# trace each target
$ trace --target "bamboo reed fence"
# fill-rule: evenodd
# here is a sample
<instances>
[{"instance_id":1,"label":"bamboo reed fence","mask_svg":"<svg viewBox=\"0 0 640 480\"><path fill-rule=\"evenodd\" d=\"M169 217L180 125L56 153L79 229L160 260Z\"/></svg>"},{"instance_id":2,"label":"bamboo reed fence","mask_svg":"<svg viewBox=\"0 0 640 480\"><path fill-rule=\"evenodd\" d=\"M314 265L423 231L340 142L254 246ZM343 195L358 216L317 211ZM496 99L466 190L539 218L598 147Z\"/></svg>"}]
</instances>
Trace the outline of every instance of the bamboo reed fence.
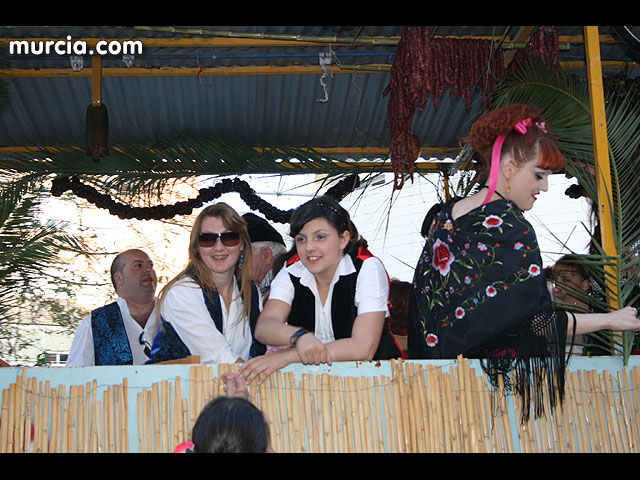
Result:
<instances>
[{"instance_id":1,"label":"bamboo reed fence","mask_svg":"<svg viewBox=\"0 0 640 480\"><path fill-rule=\"evenodd\" d=\"M270 424L272 445L277 452L400 452L530 453L569 452L637 452L640 441L639 423L640 413L639 399L640 371L638 366L613 373L590 370L567 371L566 395L563 407L552 410L547 406L543 416L521 423L519 402L501 388L491 390L482 371L473 368L466 359L460 358L448 367L405 361L391 361L390 375L362 376L283 372L275 372L262 386L250 386L250 400L263 410ZM127 377L119 384L99 387L95 379L87 384L51 387L50 382L28 377L25 368L3 392L0 431L0 452L83 452L92 453L143 452L172 452L178 444L188 439L197 415L207 402L224 392L220 377L238 366L197 364L189 366L189 378L185 380L179 376L154 383L133 393L136 405L130 405Z\"/></svg>"}]
</instances>

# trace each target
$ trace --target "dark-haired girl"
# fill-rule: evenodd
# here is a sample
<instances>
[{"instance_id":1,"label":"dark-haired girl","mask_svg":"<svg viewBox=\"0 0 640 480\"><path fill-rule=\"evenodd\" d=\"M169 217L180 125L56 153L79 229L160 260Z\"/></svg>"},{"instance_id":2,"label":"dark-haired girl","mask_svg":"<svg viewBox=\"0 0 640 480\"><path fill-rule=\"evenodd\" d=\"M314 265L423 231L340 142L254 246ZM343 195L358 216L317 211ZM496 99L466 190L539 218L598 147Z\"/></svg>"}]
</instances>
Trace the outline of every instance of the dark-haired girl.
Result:
<instances>
[{"instance_id":1,"label":"dark-haired girl","mask_svg":"<svg viewBox=\"0 0 640 480\"><path fill-rule=\"evenodd\" d=\"M359 235L346 210L330 197L324 196L305 203L294 212L290 224L290 233L294 240L294 247L285 266L274 279L269 298L258 320L255 336L264 344L290 347L245 362L239 371L248 383L259 376L262 381L271 373L291 363L317 364L338 361L384 359L401 357L401 353L389 329L388 312L389 278L381 261L362 246Z\"/></svg>"},{"instance_id":2,"label":"dark-haired girl","mask_svg":"<svg viewBox=\"0 0 640 480\"><path fill-rule=\"evenodd\" d=\"M177 453L274 453L270 440L270 428L264 413L249 401L249 393L243 380L237 373L225 373L221 375L227 395L217 397L206 405L199 414L192 431L192 440L181 443L173 452Z\"/></svg>"}]
</instances>

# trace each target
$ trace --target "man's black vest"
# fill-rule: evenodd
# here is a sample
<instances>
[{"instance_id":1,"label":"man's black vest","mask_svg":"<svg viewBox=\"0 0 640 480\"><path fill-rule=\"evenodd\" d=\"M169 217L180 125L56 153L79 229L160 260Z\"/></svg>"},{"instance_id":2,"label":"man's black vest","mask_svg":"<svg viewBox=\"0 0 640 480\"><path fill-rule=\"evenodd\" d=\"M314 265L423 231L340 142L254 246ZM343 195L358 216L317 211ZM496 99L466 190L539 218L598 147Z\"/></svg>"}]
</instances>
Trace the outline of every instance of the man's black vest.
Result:
<instances>
[{"instance_id":1,"label":"man's black vest","mask_svg":"<svg viewBox=\"0 0 640 480\"><path fill-rule=\"evenodd\" d=\"M191 353L170 323L161 318L161 325L155 337L151 351L150 358L146 363L149 364L184 358L192 354ZM266 346L254 339L255 326L260 312L257 287L252 282L251 295L251 311L249 321L252 343L250 357L264 354L266 351ZM219 294L213 291L211 295L207 295L205 291L201 288L205 303L212 320L219 331L224 334L223 327L223 317L221 304Z\"/></svg>"},{"instance_id":2,"label":"man's black vest","mask_svg":"<svg viewBox=\"0 0 640 480\"><path fill-rule=\"evenodd\" d=\"M364 260L373 256L367 249L360 247L354 254L350 254L356 271L349 275L341 276L334 286L331 302L331 319L335 340L351 337L354 322L357 315L357 309L355 302L356 281ZM312 332L315 331L315 298L312 292L308 287L301 285L299 278L289 273L295 291L287 324L302 327ZM389 319L386 317L379 344L373 360L381 360L401 357L402 353L395 339L391 333ZM290 265L298 260L297 254L287 263Z\"/></svg>"}]
</instances>

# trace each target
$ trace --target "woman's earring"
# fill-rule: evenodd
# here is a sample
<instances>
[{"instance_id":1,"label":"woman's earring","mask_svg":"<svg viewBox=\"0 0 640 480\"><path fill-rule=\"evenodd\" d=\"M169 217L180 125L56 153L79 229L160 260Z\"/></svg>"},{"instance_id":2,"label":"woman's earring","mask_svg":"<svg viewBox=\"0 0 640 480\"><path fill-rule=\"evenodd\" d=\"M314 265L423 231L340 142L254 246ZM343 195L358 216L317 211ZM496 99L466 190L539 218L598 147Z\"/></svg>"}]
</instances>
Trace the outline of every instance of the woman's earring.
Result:
<instances>
[{"instance_id":1,"label":"woman's earring","mask_svg":"<svg viewBox=\"0 0 640 480\"><path fill-rule=\"evenodd\" d=\"M507 193L508 195L510 192L510 185L507 183L506 187Z\"/></svg>"},{"instance_id":2,"label":"woman's earring","mask_svg":"<svg viewBox=\"0 0 640 480\"><path fill-rule=\"evenodd\" d=\"M240 254L237 265L239 270L243 268L244 260L244 251L241 251Z\"/></svg>"}]
</instances>

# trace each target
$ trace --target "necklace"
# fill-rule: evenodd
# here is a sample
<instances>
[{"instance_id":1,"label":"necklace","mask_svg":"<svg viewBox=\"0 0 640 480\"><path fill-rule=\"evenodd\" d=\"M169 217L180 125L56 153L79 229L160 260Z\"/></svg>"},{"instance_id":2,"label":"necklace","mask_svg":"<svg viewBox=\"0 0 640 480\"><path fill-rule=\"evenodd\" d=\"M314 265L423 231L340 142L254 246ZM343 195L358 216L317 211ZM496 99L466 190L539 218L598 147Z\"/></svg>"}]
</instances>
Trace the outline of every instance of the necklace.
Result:
<instances>
[{"instance_id":1,"label":"necklace","mask_svg":"<svg viewBox=\"0 0 640 480\"><path fill-rule=\"evenodd\" d=\"M501 198L505 200L506 200L506 198L496 190L493 192L498 195ZM487 188L487 189L489 188L485 185L481 187L480 186L480 190Z\"/></svg>"}]
</instances>

